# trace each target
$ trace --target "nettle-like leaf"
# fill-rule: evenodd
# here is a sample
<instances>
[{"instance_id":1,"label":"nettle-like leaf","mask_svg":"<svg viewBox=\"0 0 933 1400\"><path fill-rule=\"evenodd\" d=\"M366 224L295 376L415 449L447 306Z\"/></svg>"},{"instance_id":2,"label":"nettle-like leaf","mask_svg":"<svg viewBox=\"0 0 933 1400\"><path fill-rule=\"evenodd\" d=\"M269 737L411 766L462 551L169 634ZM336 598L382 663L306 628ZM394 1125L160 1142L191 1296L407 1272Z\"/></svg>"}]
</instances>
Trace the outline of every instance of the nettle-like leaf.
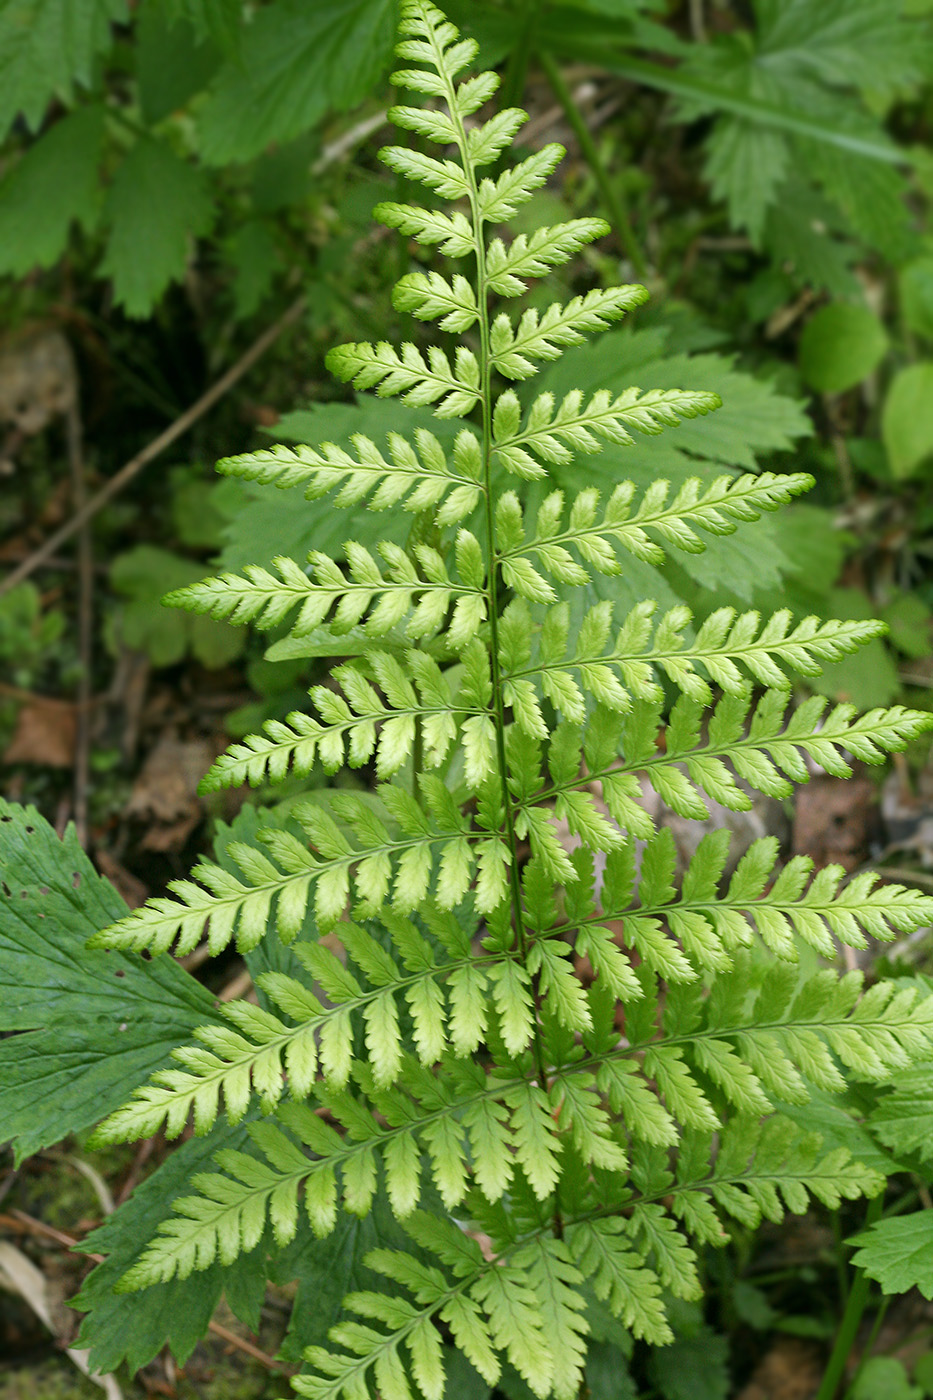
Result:
<instances>
[{"instance_id":1,"label":"nettle-like leaf","mask_svg":"<svg viewBox=\"0 0 933 1400\"><path fill-rule=\"evenodd\" d=\"M639 306L644 289L592 287L544 310L513 310L527 282L569 261L606 226L585 217L509 239L496 231L551 175L559 148L507 159L525 114L510 108L486 117L498 78L468 73L476 51L428 0L403 0L396 86L427 98L391 111L412 142L386 152L388 166L428 192L424 205L382 204L382 221L453 262L435 271L415 262L396 287L395 306L414 318L407 342L339 346L328 359L339 380L409 403L415 431L367 434L252 453L221 466L261 490L301 488L309 499L382 512L387 536L258 563L177 589L166 600L208 618L280 629L272 654L332 659L304 706L229 748L206 777L205 789L315 777L286 809L238 820L237 838L139 910L101 909L91 957L238 947L256 968L257 998L177 1015L160 1055L144 1060L96 1133L103 1144L193 1128L220 1149L198 1166L170 1210L149 1212L132 1261L120 1232L118 1298L144 1289L169 1299L202 1271L285 1269L299 1249L329 1309L309 1329L296 1391L312 1400L438 1399L455 1383L453 1349L492 1387L507 1365L540 1400L573 1400L584 1382L594 1308L654 1347L672 1340L667 1299L699 1297L698 1247L723 1243L729 1229L880 1191L879 1171L800 1127L818 1097L857 1081L898 1087L877 1106L875 1131L897 1151L928 1151L921 1080L933 1054L933 999L926 988L823 970L800 978L800 947L832 963L837 946L905 935L933 920L929 896L781 855L773 839L755 841L730 874L728 833L708 834L679 880L672 837L649 817L647 787L683 817L704 819L708 800L747 810L755 790L783 800L817 765L839 777L906 747L933 719L901 707L867 713L795 696L791 685L877 636L877 625L720 608L694 629L687 606L655 606L640 585L670 553L697 560L708 541L741 535L810 485L804 473L755 472L754 450L801 430L787 414L742 442L735 415L705 454L699 443L719 396L670 384L561 383L561 353ZM670 429L698 463L677 452L640 487L619 477L612 454ZM391 1248L377 1241L336 1298L332 1270L348 1230L360 1241L377 1209L397 1222ZM320 31L382 22L387 6L358 0L343 18L325 5ZM207 128L252 80L228 71L204 115ZM524 396L492 377L523 382L548 363L547 388ZM108 1030L89 1020L73 1030L97 1049ZM271 10L257 18L260 45L273 45ZM263 105L261 130L287 135ZM883 1279L891 1259L869 1245ZM420 322L453 339L431 343ZM30 1042L11 1039L10 1064Z\"/></svg>"}]
</instances>

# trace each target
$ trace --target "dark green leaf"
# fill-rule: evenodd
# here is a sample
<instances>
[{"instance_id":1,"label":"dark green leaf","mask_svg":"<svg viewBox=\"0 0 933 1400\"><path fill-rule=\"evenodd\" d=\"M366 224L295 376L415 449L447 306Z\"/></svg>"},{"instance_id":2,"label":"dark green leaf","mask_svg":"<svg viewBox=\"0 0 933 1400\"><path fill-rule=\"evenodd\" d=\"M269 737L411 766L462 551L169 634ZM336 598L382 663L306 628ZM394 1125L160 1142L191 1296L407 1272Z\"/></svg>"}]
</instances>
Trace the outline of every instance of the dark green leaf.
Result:
<instances>
[{"instance_id":1,"label":"dark green leaf","mask_svg":"<svg viewBox=\"0 0 933 1400\"><path fill-rule=\"evenodd\" d=\"M879 1138L896 1154L918 1154L926 1161L933 1156L933 1066L926 1064L913 1067L901 1073L893 1090L883 1096L871 1116L871 1126Z\"/></svg>"},{"instance_id":2,"label":"dark green leaf","mask_svg":"<svg viewBox=\"0 0 933 1400\"><path fill-rule=\"evenodd\" d=\"M0 1030L22 1032L0 1041L0 1139L13 1140L17 1160L96 1122L121 1105L151 1072L165 1064L173 1047L187 1042L196 1026L217 1018L210 994L169 957L147 963L132 955L85 950L84 944L96 931L126 914L125 905L108 881L98 875L81 849L71 827L62 841L35 810L0 802L0 859L5 873L0 898Z\"/></svg>"},{"instance_id":3,"label":"dark green leaf","mask_svg":"<svg viewBox=\"0 0 933 1400\"><path fill-rule=\"evenodd\" d=\"M20 276L37 267L51 267L66 249L72 221L90 231L98 218L100 198L98 176L104 133L104 108L93 106L78 110L55 124L35 142L13 166L0 186L0 272Z\"/></svg>"},{"instance_id":4,"label":"dark green leaf","mask_svg":"<svg viewBox=\"0 0 933 1400\"><path fill-rule=\"evenodd\" d=\"M154 666L167 666L178 662L189 651L208 668L223 666L240 653L244 644L244 632L212 618L165 607L160 600L167 592L193 584L203 576L203 567L155 546L139 545L117 556L111 565L110 576L112 587L127 600L111 623L117 639L128 646L146 652Z\"/></svg>"},{"instance_id":5,"label":"dark green leaf","mask_svg":"<svg viewBox=\"0 0 933 1400\"><path fill-rule=\"evenodd\" d=\"M906 1216L888 1218L877 1222L847 1242L858 1247L852 1261L879 1284L885 1294L904 1293L915 1287L929 1300L933 1299L933 1211L918 1211Z\"/></svg>"},{"instance_id":6,"label":"dark green leaf","mask_svg":"<svg viewBox=\"0 0 933 1400\"><path fill-rule=\"evenodd\" d=\"M312 6L299 0L279 0L257 13L250 27L248 59L230 60L221 71L202 117L202 140L205 159L214 164L249 160L273 141L287 142L313 126L327 111L347 109L367 96L387 61L391 47L395 17L395 0L319 0Z\"/></svg>"},{"instance_id":7,"label":"dark green leaf","mask_svg":"<svg viewBox=\"0 0 933 1400\"><path fill-rule=\"evenodd\" d=\"M900 270L899 281L901 308L908 327L928 340L933 340L933 257L926 256L909 263Z\"/></svg>"},{"instance_id":8,"label":"dark green leaf","mask_svg":"<svg viewBox=\"0 0 933 1400\"><path fill-rule=\"evenodd\" d=\"M270 289L281 264L276 243L269 226L258 220L251 220L241 225L232 236L227 246L227 255L234 271L233 294L236 313L239 318L247 318L256 312Z\"/></svg>"},{"instance_id":9,"label":"dark green leaf","mask_svg":"<svg viewBox=\"0 0 933 1400\"><path fill-rule=\"evenodd\" d=\"M191 24L182 20L174 22L156 7L143 4L139 15L136 50L140 105L146 123L155 124L187 103L193 95L203 90L219 67L222 53L213 42L196 34Z\"/></svg>"},{"instance_id":10,"label":"dark green leaf","mask_svg":"<svg viewBox=\"0 0 933 1400\"><path fill-rule=\"evenodd\" d=\"M208 233L215 213L205 176L192 165L179 158L169 146L148 136L138 141L115 174L106 204L106 215L111 227L101 270L113 278L115 299L132 318L146 316L170 283L184 278L191 238Z\"/></svg>"},{"instance_id":11,"label":"dark green leaf","mask_svg":"<svg viewBox=\"0 0 933 1400\"><path fill-rule=\"evenodd\" d=\"M127 0L0 0L0 140L5 136L16 116L22 114L30 130L36 130L53 95L69 98L75 83L88 88L91 84L95 57L112 43L111 24L127 19Z\"/></svg>"}]
</instances>

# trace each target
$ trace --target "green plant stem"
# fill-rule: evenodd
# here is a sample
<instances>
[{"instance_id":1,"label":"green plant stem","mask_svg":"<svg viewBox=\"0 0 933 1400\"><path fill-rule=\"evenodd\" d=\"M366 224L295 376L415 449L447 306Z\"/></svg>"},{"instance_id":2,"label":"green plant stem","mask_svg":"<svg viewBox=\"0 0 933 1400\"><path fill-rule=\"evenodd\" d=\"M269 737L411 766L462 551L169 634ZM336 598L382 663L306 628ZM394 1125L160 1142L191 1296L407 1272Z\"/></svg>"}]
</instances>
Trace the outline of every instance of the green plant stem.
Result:
<instances>
[{"instance_id":1,"label":"green plant stem","mask_svg":"<svg viewBox=\"0 0 933 1400\"><path fill-rule=\"evenodd\" d=\"M550 54L540 51L538 57L552 90L580 144L581 151L595 178L610 222L619 238L637 276L644 277L647 272L647 265L635 236L622 198L610 178L595 141L582 116L565 81L558 65Z\"/></svg>"},{"instance_id":2,"label":"green plant stem","mask_svg":"<svg viewBox=\"0 0 933 1400\"><path fill-rule=\"evenodd\" d=\"M469 193L476 248L478 325L480 344L484 519L487 551L488 580L489 636L497 762L501 787L505 832L511 857L509 873L512 912L516 941L523 961L527 961L529 942L524 918L520 877L516 858L517 842L514 811L508 788L505 711L499 654L499 608L494 508L492 482L491 447L493 439L492 384L490 341L489 296L483 241L483 224L475 170L468 157L467 133L459 116L452 86L447 97L450 114L457 125ZM537 1079L542 1090L547 1090L546 1062L538 1020L534 1018L533 1049ZM554 1232L559 1238L564 1234L558 1197L555 1193Z\"/></svg>"},{"instance_id":3,"label":"green plant stem","mask_svg":"<svg viewBox=\"0 0 933 1400\"><path fill-rule=\"evenodd\" d=\"M867 1361L871 1356L891 1300L890 1296L884 1296L878 1308L873 1324L851 1383L845 1393L844 1400L851 1400L859 1377Z\"/></svg>"},{"instance_id":4,"label":"green plant stem","mask_svg":"<svg viewBox=\"0 0 933 1400\"><path fill-rule=\"evenodd\" d=\"M834 1400L861 1321L867 1307L871 1286L868 1276L859 1270L853 1280L831 1354L815 1400ZM877 1221L881 1216L883 1205L883 1193L879 1193L869 1203L866 1213L865 1224L866 1228Z\"/></svg>"}]
</instances>

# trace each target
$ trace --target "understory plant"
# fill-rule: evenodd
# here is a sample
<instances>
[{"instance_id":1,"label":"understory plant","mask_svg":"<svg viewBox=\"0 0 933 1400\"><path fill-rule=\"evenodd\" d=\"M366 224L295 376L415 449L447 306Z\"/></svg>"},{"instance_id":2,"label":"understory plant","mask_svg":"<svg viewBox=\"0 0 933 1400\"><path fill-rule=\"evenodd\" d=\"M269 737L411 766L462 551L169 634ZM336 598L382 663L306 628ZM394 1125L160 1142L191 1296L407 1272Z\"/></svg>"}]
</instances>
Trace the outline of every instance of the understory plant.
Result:
<instances>
[{"instance_id":1,"label":"understory plant","mask_svg":"<svg viewBox=\"0 0 933 1400\"><path fill-rule=\"evenodd\" d=\"M97 949L184 955L206 935L211 953L266 950L258 997L213 1007L188 1042L96 1130L98 1144L213 1130L220 1113L243 1130L158 1210L117 1290L146 1290L253 1255L257 1264L385 1203L407 1241L370 1250L326 1343L308 1346L293 1388L311 1400L407 1400L524 1383L540 1398L580 1395L592 1345L671 1341L670 1308L702 1297L699 1257L739 1226L881 1192L883 1176L799 1127L792 1111L854 1079L878 1084L931 1053L933 998L826 966L801 978L798 953L909 933L933 918L933 900L863 873L850 880L799 855L781 866L775 839L759 839L735 864L725 829L704 836L679 882L672 836L648 814L655 794L683 817L704 819L707 798L742 811L755 791L782 798L808 777L807 759L842 777L852 758L876 764L933 723L927 714L793 700L789 674L809 675L878 634L877 624L717 610L696 628L685 606L660 615L649 598L617 617L606 588L631 558L655 564L778 508L812 484L804 473L725 474L643 492L621 481L609 497L548 489L548 468L677 423L716 409L716 395L696 390L519 394L540 366L642 303L642 287L593 288L567 302L512 315L508 303L607 229L588 217L508 238L490 234L545 182L563 153L553 144L512 165L506 154L526 115L516 108L478 117L498 85L491 72L459 79L477 51L427 0L403 0L397 83L428 100L390 113L412 142L382 152L390 168L451 205L382 203L376 216L422 248L437 247L458 270L412 271L396 285L394 304L457 342L342 345L328 359L337 378L464 422L449 450L430 430L337 446L275 448L225 462L223 471L339 506L412 513L409 547L384 542L377 554L348 539L339 561L320 553L204 580L167 600L219 619L281 629L309 654L340 658L308 708L229 748L205 778L205 790L309 774L318 763L335 779L248 826L252 834L92 938Z\"/></svg>"}]
</instances>

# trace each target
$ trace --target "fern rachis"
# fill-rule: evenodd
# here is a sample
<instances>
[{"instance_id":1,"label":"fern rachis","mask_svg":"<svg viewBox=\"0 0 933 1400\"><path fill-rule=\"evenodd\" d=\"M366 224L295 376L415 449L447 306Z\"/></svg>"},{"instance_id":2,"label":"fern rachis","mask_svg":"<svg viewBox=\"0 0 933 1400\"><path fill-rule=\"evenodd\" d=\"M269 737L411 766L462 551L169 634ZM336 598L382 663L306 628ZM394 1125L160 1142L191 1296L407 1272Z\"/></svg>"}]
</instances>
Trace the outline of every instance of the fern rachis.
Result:
<instances>
[{"instance_id":1,"label":"fern rachis","mask_svg":"<svg viewBox=\"0 0 933 1400\"><path fill-rule=\"evenodd\" d=\"M371 1381L386 1400L444 1395L447 1337L491 1386L507 1359L539 1397L578 1394L599 1299L630 1333L659 1345L670 1339L663 1296L697 1297L696 1247L723 1242L726 1227L880 1190L879 1174L802 1132L773 1106L843 1086L847 1073L878 1082L930 1050L933 1001L827 970L800 984L796 948L895 936L931 919L933 900L861 877L840 891L840 873L792 860L775 879L776 843L756 842L722 891L728 839L721 833L702 842L677 891L671 842L644 811L639 773L681 814L702 817L705 793L736 808L750 800L736 781L777 796L807 777L804 755L844 774L847 753L875 763L929 725L929 717L901 709L864 716L814 699L787 714L790 670L808 675L875 634L875 625L716 612L691 636L686 608L654 620L650 602L615 620L608 602L572 615L574 594L596 572L612 578L630 555L650 563L746 525L808 487L805 475L723 476L708 484L619 486L601 509L596 491L542 493L533 515L522 496L553 464L715 409L715 396L686 390L523 400L496 377L515 382L643 301L643 288L601 289L515 320L492 299L509 298L605 231L599 220L580 220L506 242L485 237L545 180L561 153L552 146L494 177L481 175L507 148L525 117L512 110L467 126L497 87L490 73L454 82L476 53L426 0L404 0L398 82L437 104L393 109L395 123L455 151L441 158L392 147L388 165L460 205L453 213L383 204L382 220L422 244L469 261L474 276L414 273L400 282L395 305L470 341L453 348L354 344L330 353L339 378L465 422L450 453L431 432L315 449L275 449L223 464L226 471L276 486L304 483L309 497L433 514L434 534L372 553L349 540L341 563L322 555L204 581L169 600L236 621L331 636L334 657L352 628L368 645L310 693L314 708L232 747L208 775L207 787L376 763L376 790L311 793L293 806L291 829L270 824L228 851L240 874L208 862L95 939L101 947L188 951L207 929L212 952L277 936L294 948L296 976L272 971L260 980L267 1007L234 1002L97 1131L102 1142L211 1126L221 1107L235 1123L257 1099L268 1116L248 1125L249 1150L223 1150L141 1254L121 1287L139 1289L257 1249L269 1224L277 1248L305 1229L328 1236L341 1208L366 1215L381 1185L411 1240L410 1251L378 1249L367 1260L380 1285L348 1296L329 1348L311 1347L294 1388L311 1400L362 1399ZM680 692L659 747L661 674ZM596 978L585 988L573 956L587 956ZM565 821L580 844L569 852L557 822ZM616 1003L625 1008L626 1039L615 1028ZM622 919L622 944L606 925Z\"/></svg>"}]
</instances>

